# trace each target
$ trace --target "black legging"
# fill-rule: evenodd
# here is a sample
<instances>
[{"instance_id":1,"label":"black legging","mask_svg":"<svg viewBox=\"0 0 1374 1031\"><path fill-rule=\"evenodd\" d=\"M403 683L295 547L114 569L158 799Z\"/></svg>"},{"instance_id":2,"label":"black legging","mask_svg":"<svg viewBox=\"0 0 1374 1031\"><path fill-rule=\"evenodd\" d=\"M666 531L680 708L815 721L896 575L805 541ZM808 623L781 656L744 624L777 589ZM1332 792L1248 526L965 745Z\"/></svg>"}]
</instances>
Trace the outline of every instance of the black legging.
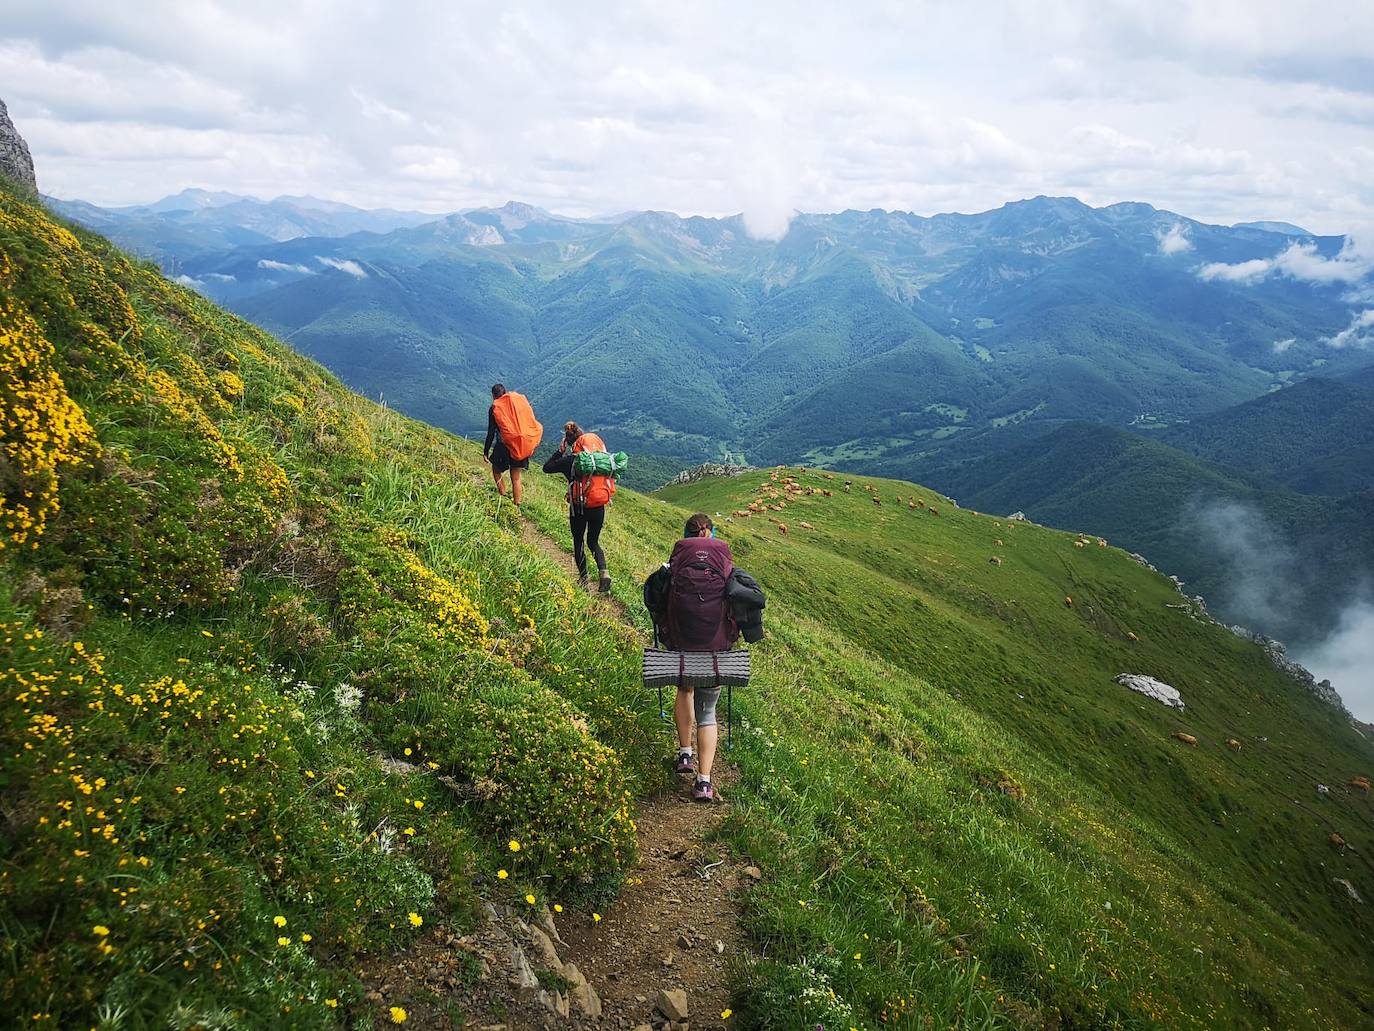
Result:
<instances>
[{"instance_id":1,"label":"black legging","mask_svg":"<svg viewBox=\"0 0 1374 1031\"><path fill-rule=\"evenodd\" d=\"M599 543L599 538L604 524L605 514L605 506L581 509L573 505L570 509L569 520L576 564L580 574L585 577L588 571L585 548L590 547L599 572L604 573L606 569L606 559Z\"/></svg>"}]
</instances>

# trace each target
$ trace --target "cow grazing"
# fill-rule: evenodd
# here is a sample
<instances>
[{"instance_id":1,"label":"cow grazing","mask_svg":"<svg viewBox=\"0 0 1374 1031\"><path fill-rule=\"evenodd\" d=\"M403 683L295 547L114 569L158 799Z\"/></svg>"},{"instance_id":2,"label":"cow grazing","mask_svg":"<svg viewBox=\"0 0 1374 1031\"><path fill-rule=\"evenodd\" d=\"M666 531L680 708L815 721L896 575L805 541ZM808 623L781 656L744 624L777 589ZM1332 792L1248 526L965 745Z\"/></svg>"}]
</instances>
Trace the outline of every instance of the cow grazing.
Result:
<instances>
[{"instance_id":1,"label":"cow grazing","mask_svg":"<svg viewBox=\"0 0 1374 1031\"><path fill-rule=\"evenodd\" d=\"M798 524L801 528L809 530L814 530L814 526L807 522L803 521Z\"/></svg>"},{"instance_id":2,"label":"cow grazing","mask_svg":"<svg viewBox=\"0 0 1374 1031\"><path fill-rule=\"evenodd\" d=\"M826 497L833 497L833 492L828 489L823 489L821 493Z\"/></svg>"},{"instance_id":3,"label":"cow grazing","mask_svg":"<svg viewBox=\"0 0 1374 1031\"><path fill-rule=\"evenodd\" d=\"M788 529L787 524L779 522L777 526L780 532L784 535L788 533Z\"/></svg>"},{"instance_id":4,"label":"cow grazing","mask_svg":"<svg viewBox=\"0 0 1374 1031\"><path fill-rule=\"evenodd\" d=\"M931 515L936 516L940 516L940 511L933 506L928 506L927 510Z\"/></svg>"},{"instance_id":5,"label":"cow grazing","mask_svg":"<svg viewBox=\"0 0 1374 1031\"><path fill-rule=\"evenodd\" d=\"M1085 543L1082 541L1075 541L1074 546L1079 549L1083 549L1085 547Z\"/></svg>"},{"instance_id":6,"label":"cow grazing","mask_svg":"<svg viewBox=\"0 0 1374 1031\"><path fill-rule=\"evenodd\" d=\"M913 510L918 509L915 501L908 502L908 507Z\"/></svg>"},{"instance_id":7,"label":"cow grazing","mask_svg":"<svg viewBox=\"0 0 1374 1031\"><path fill-rule=\"evenodd\" d=\"M917 498L916 502L918 507L925 508L926 506L924 499Z\"/></svg>"},{"instance_id":8,"label":"cow grazing","mask_svg":"<svg viewBox=\"0 0 1374 1031\"><path fill-rule=\"evenodd\" d=\"M997 566L1001 566L1002 562L1001 558L996 556L992 556L989 561L991 565Z\"/></svg>"},{"instance_id":9,"label":"cow grazing","mask_svg":"<svg viewBox=\"0 0 1374 1031\"><path fill-rule=\"evenodd\" d=\"M875 496L871 499L875 505L881 505L881 500L879 496Z\"/></svg>"},{"instance_id":10,"label":"cow grazing","mask_svg":"<svg viewBox=\"0 0 1374 1031\"><path fill-rule=\"evenodd\" d=\"M1234 738L1228 738L1226 744L1233 751L1239 751L1241 748L1241 742Z\"/></svg>"},{"instance_id":11,"label":"cow grazing","mask_svg":"<svg viewBox=\"0 0 1374 1031\"><path fill-rule=\"evenodd\" d=\"M843 489L847 492L851 492L851 485L847 483L846 482Z\"/></svg>"},{"instance_id":12,"label":"cow grazing","mask_svg":"<svg viewBox=\"0 0 1374 1031\"><path fill-rule=\"evenodd\" d=\"M1137 636L1132 632L1128 631L1126 635L1127 639L1133 642L1138 640Z\"/></svg>"},{"instance_id":13,"label":"cow grazing","mask_svg":"<svg viewBox=\"0 0 1374 1031\"><path fill-rule=\"evenodd\" d=\"M826 473L822 475L828 480L835 480L835 475L831 473Z\"/></svg>"},{"instance_id":14,"label":"cow grazing","mask_svg":"<svg viewBox=\"0 0 1374 1031\"><path fill-rule=\"evenodd\" d=\"M1099 538L1097 543L1099 547L1103 547L1104 548L1108 546L1106 539Z\"/></svg>"},{"instance_id":15,"label":"cow grazing","mask_svg":"<svg viewBox=\"0 0 1374 1031\"><path fill-rule=\"evenodd\" d=\"M1367 793L1371 791L1371 782L1369 777L1360 775L1352 778L1350 782L1351 787Z\"/></svg>"},{"instance_id":16,"label":"cow grazing","mask_svg":"<svg viewBox=\"0 0 1374 1031\"><path fill-rule=\"evenodd\" d=\"M1172 734L1172 737L1190 746L1196 746L1199 740L1194 736L1181 731L1177 731Z\"/></svg>"},{"instance_id":17,"label":"cow grazing","mask_svg":"<svg viewBox=\"0 0 1374 1031\"><path fill-rule=\"evenodd\" d=\"M998 546L1003 546L1003 540L999 538L995 540L995 544Z\"/></svg>"},{"instance_id":18,"label":"cow grazing","mask_svg":"<svg viewBox=\"0 0 1374 1031\"><path fill-rule=\"evenodd\" d=\"M1338 833L1332 832L1329 836L1328 841L1333 847L1344 848L1346 843L1345 839Z\"/></svg>"},{"instance_id":19,"label":"cow grazing","mask_svg":"<svg viewBox=\"0 0 1374 1031\"><path fill-rule=\"evenodd\" d=\"M1071 596L1066 596L1064 600L1066 606L1071 607L1073 606L1073 600Z\"/></svg>"}]
</instances>

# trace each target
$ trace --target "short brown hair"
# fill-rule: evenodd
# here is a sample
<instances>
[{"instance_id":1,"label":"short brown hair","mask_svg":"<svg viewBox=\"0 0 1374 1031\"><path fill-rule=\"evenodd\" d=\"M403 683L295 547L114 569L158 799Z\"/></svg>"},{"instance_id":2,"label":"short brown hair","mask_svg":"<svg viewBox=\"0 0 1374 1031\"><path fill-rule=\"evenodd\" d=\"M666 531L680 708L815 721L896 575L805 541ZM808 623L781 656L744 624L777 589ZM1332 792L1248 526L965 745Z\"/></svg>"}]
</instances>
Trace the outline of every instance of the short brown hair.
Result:
<instances>
[{"instance_id":1,"label":"short brown hair","mask_svg":"<svg viewBox=\"0 0 1374 1031\"><path fill-rule=\"evenodd\" d=\"M565 441L574 442L584 433L581 427L574 421L570 421L565 424L563 429Z\"/></svg>"},{"instance_id":2,"label":"short brown hair","mask_svg":"<svg viewBox=\"0 0 1374 1031\"><path fill-rule=\"evenodd\" d=\"M684 532L684 537L689 538L698 536L702 530L713 529L714 525L708 514L698 512L692 515L686 522Z\"/></svg>"}]
</instances>

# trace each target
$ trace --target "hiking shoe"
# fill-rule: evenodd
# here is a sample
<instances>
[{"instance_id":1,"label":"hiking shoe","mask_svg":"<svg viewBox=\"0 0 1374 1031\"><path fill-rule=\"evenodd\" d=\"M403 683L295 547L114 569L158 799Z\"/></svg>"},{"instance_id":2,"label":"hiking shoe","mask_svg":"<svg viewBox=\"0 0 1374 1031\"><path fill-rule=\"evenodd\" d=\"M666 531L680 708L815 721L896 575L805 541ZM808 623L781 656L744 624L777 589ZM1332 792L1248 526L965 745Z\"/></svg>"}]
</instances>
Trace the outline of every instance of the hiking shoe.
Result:
<instances>
[{"instance_id":1,"label":"hiking shoe","mask_svg":"<svg viewBox=\"0 0 1374 1031\"><path fill-rule=\"evenodd\" d=\"M685 754L679 753L676 760L675 767L676 774L680 776L689 775L695 775L697 771L696 759L694 754Z\"/></svg>"},{"instance_id":2,"label":"hiking shoe","mask_svg":"<svg viewBox=\"0 0 1374 1031\"><path fill-rule=\"evenodd\" d=\"M611 588L611 578L608 572L602 571L600 575L599 586L600 593L609 593Z\"/></svg>"},{"instance_id":3,"label":"hiking shoe","mask_svg":"<svg viewBox=\"0 0 1374 1031\"><path fill-rule=\"evenodd\" d=\"M713 784L709 781L698 779L695 783L691 793L694 801L703 802L711 802L715 801L715 794Z\"/></svg>"}]
</instances>

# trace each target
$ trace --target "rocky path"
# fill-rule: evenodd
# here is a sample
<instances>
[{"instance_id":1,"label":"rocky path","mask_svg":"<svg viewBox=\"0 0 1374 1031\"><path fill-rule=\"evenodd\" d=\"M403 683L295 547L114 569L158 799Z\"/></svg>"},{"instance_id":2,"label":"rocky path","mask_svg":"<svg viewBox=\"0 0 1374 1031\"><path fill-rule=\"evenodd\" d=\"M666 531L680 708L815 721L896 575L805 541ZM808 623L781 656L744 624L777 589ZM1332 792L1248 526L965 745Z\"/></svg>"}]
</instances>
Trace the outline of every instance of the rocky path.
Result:
<instances>
[{"instance_id":1,"label":"rocky path","mask_svg":"<svg viewBox=\"0 0 1374 1031\"><path fill-rule=\"evenodd\" d=\"M714 775L722 800L710 806L692 802L687 782L640 803L637 814L640 858L619 896L596 918L589 912L529 912L487 903L478 929L460 936L439 928L405 954L371 964L361 972L381 1026L387 1026L392 1005L406 1009L406 1027L517 1031L528 1028L586 1027L672 1031L728 1028L728 971L746 950L739 922L739 896L758 878L758 869L720 853L706 843L729 809L727 798L737 773L728 762L718 761ZM571 556L527 522L523 538L576 576ZM598 596L620 619L629 615L618 598Z\"/></svg>"}]
</instances>

